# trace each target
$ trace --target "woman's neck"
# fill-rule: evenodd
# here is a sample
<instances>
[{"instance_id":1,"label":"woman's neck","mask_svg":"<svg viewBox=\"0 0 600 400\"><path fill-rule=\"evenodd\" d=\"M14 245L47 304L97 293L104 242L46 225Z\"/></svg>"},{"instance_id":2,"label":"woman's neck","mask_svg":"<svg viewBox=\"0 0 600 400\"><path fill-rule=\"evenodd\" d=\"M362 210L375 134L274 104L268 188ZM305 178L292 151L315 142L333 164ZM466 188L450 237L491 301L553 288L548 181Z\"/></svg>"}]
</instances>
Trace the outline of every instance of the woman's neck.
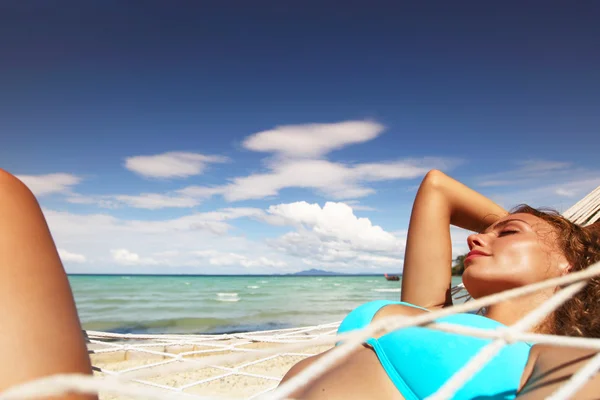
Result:
<instances>
[{"instance_id":1,"label":"woman's neck","mask_svg":"<svg viewBox=\"0 0 600 400\"><path fill-rule=\"evenodd\" d=\"M486 317L493 319L505 325L510 326L516 323L551 297L553 293L549 290L544 292L540 292L510 300L492 305L487 308ZM527 330L530 331L539 331L537 328L541 326L541 320L533 327Z\"/></svg>"}]
</instances>

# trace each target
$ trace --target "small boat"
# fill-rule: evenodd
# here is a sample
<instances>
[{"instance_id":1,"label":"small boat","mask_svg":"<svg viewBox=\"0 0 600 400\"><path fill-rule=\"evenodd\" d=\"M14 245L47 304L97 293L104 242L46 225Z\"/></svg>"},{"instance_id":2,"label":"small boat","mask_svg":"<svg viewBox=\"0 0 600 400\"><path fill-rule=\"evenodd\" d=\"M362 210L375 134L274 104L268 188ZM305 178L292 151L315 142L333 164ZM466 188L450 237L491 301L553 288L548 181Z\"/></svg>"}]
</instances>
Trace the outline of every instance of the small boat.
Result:
<instances>
[{"instance_id":1,"label":"small boat","mask_svg":"<svg viewBox=\"0 0 600 400\"><path fill-rule=\"evenodd\" d=\"M389 275L386 273L385 272L384 276L386 280L391 281L399 281L400 279L401 278L397 275Z\"/></svg>"}]
</instances>

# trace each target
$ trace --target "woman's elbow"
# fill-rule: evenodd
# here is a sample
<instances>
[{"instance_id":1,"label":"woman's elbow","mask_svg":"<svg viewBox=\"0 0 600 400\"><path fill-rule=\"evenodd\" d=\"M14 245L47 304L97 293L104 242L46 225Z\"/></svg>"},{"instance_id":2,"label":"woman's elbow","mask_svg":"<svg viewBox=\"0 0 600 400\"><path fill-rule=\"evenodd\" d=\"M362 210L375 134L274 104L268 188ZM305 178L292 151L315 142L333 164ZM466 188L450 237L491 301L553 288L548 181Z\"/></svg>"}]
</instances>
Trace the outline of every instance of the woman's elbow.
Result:
<instances>
[{"instance_id":1,"label":"woman's elbow","mask_svg":"<svg viewBox=\"0 0 600 400\"><path fill-rule=\"evenodd\" d=\"M439 189L448 178L448 176L439 170L433 169L429 171L424 177L422 181L421 186L430 188Z\"/></svg>"}]
</instances>

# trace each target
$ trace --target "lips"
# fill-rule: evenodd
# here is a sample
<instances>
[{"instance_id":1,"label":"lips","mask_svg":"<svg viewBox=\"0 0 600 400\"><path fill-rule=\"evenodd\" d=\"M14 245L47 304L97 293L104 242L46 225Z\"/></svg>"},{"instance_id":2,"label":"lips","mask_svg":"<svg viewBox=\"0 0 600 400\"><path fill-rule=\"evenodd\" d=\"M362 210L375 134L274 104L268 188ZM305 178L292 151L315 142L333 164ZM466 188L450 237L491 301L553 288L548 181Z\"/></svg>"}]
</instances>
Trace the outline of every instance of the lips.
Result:
<instances>
[{"instance_id":1,"label":"lips","mask_svg":"<svg viewBox=\"0 0 600 400\"><path fill-rule=\"evenodd\" d=\"M478 250L474 250L470 252L469 252L466 257L464 261L465 263L474 259L474 258L481 257L485 257L490 255L488 254Z\"/></svg>"}]
</instances>

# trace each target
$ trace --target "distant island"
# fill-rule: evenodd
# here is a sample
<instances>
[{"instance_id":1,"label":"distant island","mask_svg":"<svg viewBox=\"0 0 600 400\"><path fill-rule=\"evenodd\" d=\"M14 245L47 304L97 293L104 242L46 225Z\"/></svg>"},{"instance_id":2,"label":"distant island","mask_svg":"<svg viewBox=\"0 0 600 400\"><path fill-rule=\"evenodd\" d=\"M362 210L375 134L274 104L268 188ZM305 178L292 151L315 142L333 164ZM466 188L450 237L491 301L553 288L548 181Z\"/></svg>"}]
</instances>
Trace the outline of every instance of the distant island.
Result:
<instances>
[{"instance_id":1,"label":"distant island","mask_svg":"<svg viewBox=\"0 0 600 400\"><path fill-rule=\"evenodd\" d=\"M337 275L346 275L342 273L341 273L322 270L316 269L309 269L311 270L306 270L298 272L292 274L290 275L307 276L318 276Z\"/></svg>"}]
</instances>

